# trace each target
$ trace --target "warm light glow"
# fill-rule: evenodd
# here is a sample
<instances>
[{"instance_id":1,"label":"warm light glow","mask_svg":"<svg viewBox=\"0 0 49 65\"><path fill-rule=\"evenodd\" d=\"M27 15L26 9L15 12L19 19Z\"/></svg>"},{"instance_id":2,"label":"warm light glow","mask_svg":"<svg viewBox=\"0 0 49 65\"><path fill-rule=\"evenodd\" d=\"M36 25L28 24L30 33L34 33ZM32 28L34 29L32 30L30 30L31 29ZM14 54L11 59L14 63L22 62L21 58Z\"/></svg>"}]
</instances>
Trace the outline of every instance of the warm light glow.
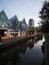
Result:
<instances>
[{"instance_id":1,"label":"warm light glow","mask_svg":"<svg viewBox=\"0 0 49 65\"><path fill-rule=\"evenodd\" d=\"M15 32L14 33L15 35Z\"/></svg>"},{"instance_id":2,"label":"warm light glow","mask_svg":"<svg viewBox=\"0 0 49 65\"><path fill-rule=\"evenodd\" d=\"M4 33L5 34L7 34L6 30Z\"/></svg>"}]
</instances>

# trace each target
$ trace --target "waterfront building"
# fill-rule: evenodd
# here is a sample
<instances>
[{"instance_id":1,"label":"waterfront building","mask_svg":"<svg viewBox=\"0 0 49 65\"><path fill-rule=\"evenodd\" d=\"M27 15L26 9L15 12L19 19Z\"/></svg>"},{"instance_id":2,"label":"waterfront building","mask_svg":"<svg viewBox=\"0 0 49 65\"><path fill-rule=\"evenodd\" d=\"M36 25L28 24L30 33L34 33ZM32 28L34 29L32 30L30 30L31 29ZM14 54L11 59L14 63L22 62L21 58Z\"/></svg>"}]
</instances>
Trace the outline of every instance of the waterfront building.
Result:
<instances>
[{"instance_id":1,"label":"waterfront building","mask_svg":"<svg viewBox=\"0 0 49 65\"><path fill-rule=\"evenodd\" d=\"M20 32L20 36L25 36L26 34L27 23L26 22L24 18L21 22L20 20L17 27L17 30Z\"/></svg>"},{"instance_id":2,"label":"waterfront building","mask_svg":"<svg viewBox=\"0 0 49 65\"><path fill-rule=\"evenodd\" d=\"M14 16L10 18L11 23L13 23L15 20L17 24L19 21L16 15L14 15Z\"/></svg>"},{"instance_id":3,"label":"waterfront building","mask_svg":"<svg viewBox=\"0 0 49 65\"><path fill-rule=\"evenodd\" d=\"M11 25L11 29L16 29L17 30L18 29L19 21L16 15L14 16L11 18L10 17Z\"/></svg>"},{"instance_id":4,"label":"waterfront building","mask_svg":"<svg viewBox=\"0 0 49 65\"><path fill-rule=\"evenodd\" d=\"M10 28L16 31L12 31L15 32L11 34L15 36L20 36L20 30L21 26L20 28L20 23L16 15L11 18L10 19L11 23L11 27Z\"/></svg>"},{"instance_id":5,"label":"waterfront building","mask_svg":"<svg viewBox=\"0 0 49 65\"><path fill-rule=\"evenodd\" d=\"M34 20L33 19L29 19L29 23L30 27L34 27Z\"/></svg>"},{"instance_id":6,"label":"waterfront building","mask_svg":"<svg viewBox=\"0 0 49 65\"><path fill-rule=\"evenodd\" d=\"M0 13L0 35L4 37L4 36L8 36L10 34L7 34L7 32L10 28L10 22L3 9Z\"/></svg>"},{"instance_id":7,"label":"waterfront building","mask_svg":"<svg viewBox=\"0 0 49 65\"><path fill-rule=\"evenodd\" d=\"M21 22L20 20L16 28L22 32L22 31L26 31L27 25L26 21L25 20L24 18Z\"/></svg>"},{"instance_id":8,"label":"waterfront building","mask_svg":"<svg viewBox=\"0 0 49 65\"><path fill-rule=\"evenodd\" d=\"M4 10L0 12L0 28L8 28L8 22L9 22L8 18L5 13Z\"/></svg>"},{"instance_id":9,"label":"waterfront building","mask_svg":"<svg viewBox=\"0 0 49 65\"><path fill-rule=\"evenodd\" d=\"M22 30L26 31L27 25L25 18L22 20Z\"/></svg>"},{"instance_id":10,"label":"waterfront building","mask_svg":"<svg viewBox=\"0 0 49 65\"><path fill-rule=\"evenodd\" d=\"M22 20L22 31L26 31L27 25L25 18Z\"/></svg>"}]
</instances>

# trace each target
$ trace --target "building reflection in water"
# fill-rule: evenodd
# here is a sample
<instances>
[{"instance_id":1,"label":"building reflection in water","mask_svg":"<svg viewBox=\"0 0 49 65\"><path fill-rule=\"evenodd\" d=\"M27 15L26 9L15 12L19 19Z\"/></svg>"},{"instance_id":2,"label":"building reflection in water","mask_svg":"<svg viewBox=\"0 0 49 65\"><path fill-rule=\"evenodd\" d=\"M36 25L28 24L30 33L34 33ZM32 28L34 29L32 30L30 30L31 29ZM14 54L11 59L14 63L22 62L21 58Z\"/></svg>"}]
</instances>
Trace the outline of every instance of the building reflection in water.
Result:
<instances>
[{"instance_id":1,"label":"building reflection in water","mask_svg":"<svg viewBox=\"0 0 49 65\"><path fill-rule=\"evenodd\" d=\"M11 46L11 47L4 50L5 51L0 52L0 65L18 65L16 64L21 63L21 59L20 54L21 53L24 55L26 52L27 47L29 47L30 51L34 46L34 42L38 42L39 39L33 39L35 40L32 39L26 42L21 44L22 45Z\"/></svg>"}]
</instances>

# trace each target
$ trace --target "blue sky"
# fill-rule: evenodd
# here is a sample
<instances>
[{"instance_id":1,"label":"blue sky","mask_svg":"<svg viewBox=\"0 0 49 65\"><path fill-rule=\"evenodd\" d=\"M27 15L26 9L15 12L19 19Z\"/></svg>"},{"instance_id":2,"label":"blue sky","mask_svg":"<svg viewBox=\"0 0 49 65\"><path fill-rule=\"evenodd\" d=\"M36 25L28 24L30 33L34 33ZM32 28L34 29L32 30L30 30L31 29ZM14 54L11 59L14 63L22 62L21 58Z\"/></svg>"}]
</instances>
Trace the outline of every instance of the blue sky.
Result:
<instances>
[{"instance_id":1,"label":"blue sky","mask_svg":"<svg viewBox=\"0 0 49 65\"><path fill-rule=\"evenodd\" d=\"M24 18L25 18L27 23L29 22L27 21L31 18L33 18L35 22L35 26L37 26L39 21L40 20L38 16L39 16L39 11L41 10L43 2L45 1L43 0L0 0L0 11L4 10L8 18L10 18L15 15L17 15L18 19L21 20Z\"/></svg>"}]
</instances>

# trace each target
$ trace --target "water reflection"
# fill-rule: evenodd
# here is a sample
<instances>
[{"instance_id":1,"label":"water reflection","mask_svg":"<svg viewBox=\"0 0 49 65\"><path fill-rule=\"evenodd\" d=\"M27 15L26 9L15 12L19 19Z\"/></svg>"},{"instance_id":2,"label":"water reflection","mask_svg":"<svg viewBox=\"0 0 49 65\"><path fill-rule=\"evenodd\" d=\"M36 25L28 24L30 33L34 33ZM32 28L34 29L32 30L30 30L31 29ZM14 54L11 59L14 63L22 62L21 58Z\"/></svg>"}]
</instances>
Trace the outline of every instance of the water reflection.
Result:
<instances>
[{"instance_id":1,"label":"water reflection","mask_svg":"<svg viewBox=\"0 0 49 65\"><path fill-rule=\"evenodd\" d=\"M7 49L6 49L0 53L0 65L42 65L43 63L43 58L44 56L41 49L42 44L42 40L39 40L39 38L37 39L32 40L34 39L32 39L26 42L21 44L22 45L16 45L11 47Z\"/></svg>"},{"instance_id":2,"label":"water reflection","mask_svg":"<svg viewBox=\"0 0 49 65\"><path fill-rule=\"evenodd\" d=\"M43 54L45 54L45 41L44 41L42 46L41 47Z\"/></svg>"},{"instance_id":3,"label":"water reflection","mask_svg":"<svg viewBox=\"0 0 49 65\"><path fill-rule=\"evenodd\" d=\"M42 65L45 65L45 56L44 58L45 54L45 41L44 41L41 47L42 53L44 54L43 58L43 62Z\"/></svg>"}]
</instances>

